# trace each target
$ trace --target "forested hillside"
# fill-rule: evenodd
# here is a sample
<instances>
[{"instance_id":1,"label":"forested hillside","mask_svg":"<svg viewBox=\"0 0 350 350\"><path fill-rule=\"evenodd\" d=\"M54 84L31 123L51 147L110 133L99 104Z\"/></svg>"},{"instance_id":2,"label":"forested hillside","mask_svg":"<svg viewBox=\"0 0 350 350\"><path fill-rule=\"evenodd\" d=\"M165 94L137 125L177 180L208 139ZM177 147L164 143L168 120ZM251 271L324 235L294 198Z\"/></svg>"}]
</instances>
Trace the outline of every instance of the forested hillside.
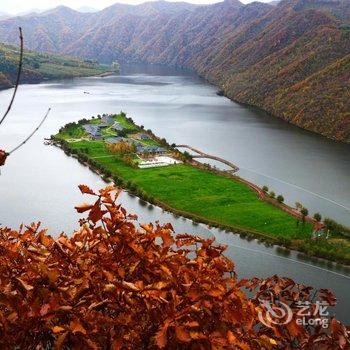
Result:
<instances>
[{"instance_id":1,"label":"forested hillside","mask_svg":"<svg viewBox=\"0 0 350 350\"><path fill-rule=\"evenodd\" d=\"M153 2L135 6L117 4L96 13L81 13L65 7L60 7L42 14L7 19L0 22L0 40L13 44L17 37L17 28L20 24L24 30L28 47L39 51L61 53L108 62L115 61L141 61L174 65L192 69L218 86L233 100L260 107L272 114L304 128L338 140L350 142L350 103L347 86L350 82L347 68L350 51L350 0L285 0L275 5L256 2L244 5L237 0L227 0L213 5L199 6L183 3Z\"/></svg>"},{"instance_id":2,"label":"forested hillside","mask_svg":"<svg viewBox=\"0 0 350 350\"><path fill-rule=\"evenodd\" d=\"M95 60L81 60L65 57L49 54L39 53L31 51L24 51L23 68L21 78L21 82L26 83L33 83L40 82L46 79L61 78L65 78L79 76L89 76L103 73L107 71L109 67L99 65ZM19 58L20 54L18 48L8 45L0 44L0 89L8 88L13 86L17 75Z\"/></svg>"}]
</instances>

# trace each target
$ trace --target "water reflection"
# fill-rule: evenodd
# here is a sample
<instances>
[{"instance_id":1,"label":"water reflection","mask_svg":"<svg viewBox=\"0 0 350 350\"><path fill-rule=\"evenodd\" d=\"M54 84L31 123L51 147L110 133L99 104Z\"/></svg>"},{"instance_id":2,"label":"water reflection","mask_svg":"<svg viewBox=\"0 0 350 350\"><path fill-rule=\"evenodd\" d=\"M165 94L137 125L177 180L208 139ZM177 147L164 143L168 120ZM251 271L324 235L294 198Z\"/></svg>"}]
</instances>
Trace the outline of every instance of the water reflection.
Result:
<instances>
[{"instance_id":1,"label":"water reflection","mask_svg":"<svg viewBox=\"0 0 350 350\"><path fill-rule=\"evenodd\" d=\"M282 193L290 202L301 201L312 211L318 211L350 224L349 210L338 206L350 207L350 172L349 145L338 144L299 129L256 111L247 109L216 95L216 89L190 73L166 68L133 66L126 67L121 77L87 78L45 84L21 86L13 112L0 129L0 148L11 149L28 134L42 117L48 107L52 107L52 113L42 129L23 149L10 157L0 176L0 223L16 228L23 222L42 221L54 236L64 230L69 233L77 228L78 216L73 209L75 205L87 200L79 192L77 185L83 183L97 189L106 185L99 177L73 159L68 157L59 149L42 145L43 138L55 133L65 123L105 112L126 111L138 123L146 126L172 143L188 143L209 153L224 157L241 166L241 175L261 185L266 184L277 193ZM338 317L350 323L350 317L347 312L350 308L349 292L350 272L348 268L319 260L312 260L301 254L261 243L252 238L206 227L175 216L123 192L120 199L129 212L139 214L139 222L171 222L177 233L189 232L207 237L214 235L219 243L228 245L227 255L234 260L240 277L265 276L276 274L290 277L301 283L334 290L341 303L336 310ZM2 91L0 95L0 102L5 106L11 91ZM333 201L322 200L322 196Z\"/></svg>"}]
</instances>

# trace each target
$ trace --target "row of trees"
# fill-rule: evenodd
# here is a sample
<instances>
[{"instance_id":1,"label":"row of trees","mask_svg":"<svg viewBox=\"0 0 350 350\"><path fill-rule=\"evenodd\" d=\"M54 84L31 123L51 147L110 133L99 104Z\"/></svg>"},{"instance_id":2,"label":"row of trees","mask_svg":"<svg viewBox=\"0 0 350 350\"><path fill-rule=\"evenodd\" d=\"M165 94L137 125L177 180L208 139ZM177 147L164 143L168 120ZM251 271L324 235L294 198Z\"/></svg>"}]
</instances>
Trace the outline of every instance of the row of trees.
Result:
<instances>
[{"instance_id":1,"label":"row of trees","mask_svg":"<svg viewBox=\"0 0 350 350\"><path fill-rule=\"evenodd\" d=\"M278 195L276 198L276 195L274 191L270 191L269 193L269 188L267 186L263 186L262 190L263 190L265 194L267 194L270 198L275 199L280 203L283 203L284 201L284 197L282 195Z\"/></svg>"},{"instance_id":2,"label":"row of trees","mask_svg":"<svg viewBox=\"0 0 350 350\"><path fill-rule=\"evenodd\" d=\"M269 189L266 185L262 187L262 189L266 195L267 194L270 198L275 199L280 203L282 203L284 202L284 198L282 195L278 195L276 198L276 195L274 191L270 191L269 193ZM302 214L303 220L304 222L305 218L309 215L309 210L300 203L298 202L295 203L295 208ZM323 219L322 218L321 214L317 212L317 213L314 214L313 217L317 222L319 222Z\"/></svg>"}]
</instances>

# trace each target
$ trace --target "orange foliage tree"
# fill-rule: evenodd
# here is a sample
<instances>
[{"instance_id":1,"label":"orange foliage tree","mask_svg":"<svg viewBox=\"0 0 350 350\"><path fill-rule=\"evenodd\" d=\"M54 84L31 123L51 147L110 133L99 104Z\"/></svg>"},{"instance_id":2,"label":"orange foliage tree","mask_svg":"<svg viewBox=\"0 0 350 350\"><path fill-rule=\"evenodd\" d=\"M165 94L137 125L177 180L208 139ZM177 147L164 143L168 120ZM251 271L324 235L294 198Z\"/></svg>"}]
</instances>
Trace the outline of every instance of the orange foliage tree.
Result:
<instances>
[{"instance_id":1,"label":"orange foliage tree","mask_svg":"<svg viewBox=\"0 0 350 350\"><path fill-rule=\"evenodd\" d=\"M117 143L108 145L107 147L110 151L114 153L125 154L134 153L136 150L136 148L134 144L128 142L122 141L118 142Z\"/></svg>"},{"instance_id":2,"label":"orange foliage tree","mask_svg":"<svg viewBox=\"0 0 350 350\"><path fill-rule=\"evenodd\" d=\"M137 227L134 222L137 216L128 214L117 202L119 190L109 187L96 193L86 186L80 185L81 191L97 198L93 204L84 204L77 207L78 212L86 214L79 230L69 237L62 233L56 240L39 228L39 224L33 224L17 231L6 228L0 228L0 349L235 349L344 349L349 347L349 339L345 327L332 317L328 329L317 326L300 326L297 322L298 317L296 304L299 300L310 302L311 308L315 308L312 288L296 284L292 280L275 276L265 279L238 280L234 271L234 263L222 254L226 247L213 244L214 239L206 239L186 234L175 235L171 225L147 224ZM261 316L267 311L259 300L268 296L272 306L278 308L278 301L283 301L293 311L289 324L261 323ZM318 297L334 306L335 299L328 290L320 290ZM242 289L247 287L254 293L250 299Z\"/></svg>"}]
</instances>

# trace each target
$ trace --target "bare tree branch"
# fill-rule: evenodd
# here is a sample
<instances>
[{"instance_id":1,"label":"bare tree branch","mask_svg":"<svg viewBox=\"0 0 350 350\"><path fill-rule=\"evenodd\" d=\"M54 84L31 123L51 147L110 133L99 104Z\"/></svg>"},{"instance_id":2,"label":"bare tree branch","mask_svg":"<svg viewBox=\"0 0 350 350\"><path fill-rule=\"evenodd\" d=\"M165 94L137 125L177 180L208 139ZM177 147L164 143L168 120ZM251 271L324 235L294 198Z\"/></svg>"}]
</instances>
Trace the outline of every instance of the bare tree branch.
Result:
<instances>
[{"instance_id":1,"label":"bare tree branch","mask_svg":"<svg viewBox=\"0 0 350 350\"><path fill-rule=\"evenodd\" d=\"M47 118L51 110L51 108L50 107L44 117L39 124L29 136L17 146L12 150L9 153L8 151L8 155L10 155L21 147L28 141L29 141L32 136L34 136L34 135L39 129Z\"/></svg>"},{"instance_id":2,"label":"bare tree branch","mask_svg":"<svg viewBox=\"0 0 350 350\"><path fill-rule=\"evenodd\" d=\"M19 29L20 37L19 35L20 41L20 57L18 67L17 76L16 80L15 87L10 103L5 113L0 121L0 125L1 125L7 116L11 109L16 96L17 91L19 84L22 70L23 60L23 54L24 44L22 32L22 28L20 26Z\"/></svg>"}]
</instances>

